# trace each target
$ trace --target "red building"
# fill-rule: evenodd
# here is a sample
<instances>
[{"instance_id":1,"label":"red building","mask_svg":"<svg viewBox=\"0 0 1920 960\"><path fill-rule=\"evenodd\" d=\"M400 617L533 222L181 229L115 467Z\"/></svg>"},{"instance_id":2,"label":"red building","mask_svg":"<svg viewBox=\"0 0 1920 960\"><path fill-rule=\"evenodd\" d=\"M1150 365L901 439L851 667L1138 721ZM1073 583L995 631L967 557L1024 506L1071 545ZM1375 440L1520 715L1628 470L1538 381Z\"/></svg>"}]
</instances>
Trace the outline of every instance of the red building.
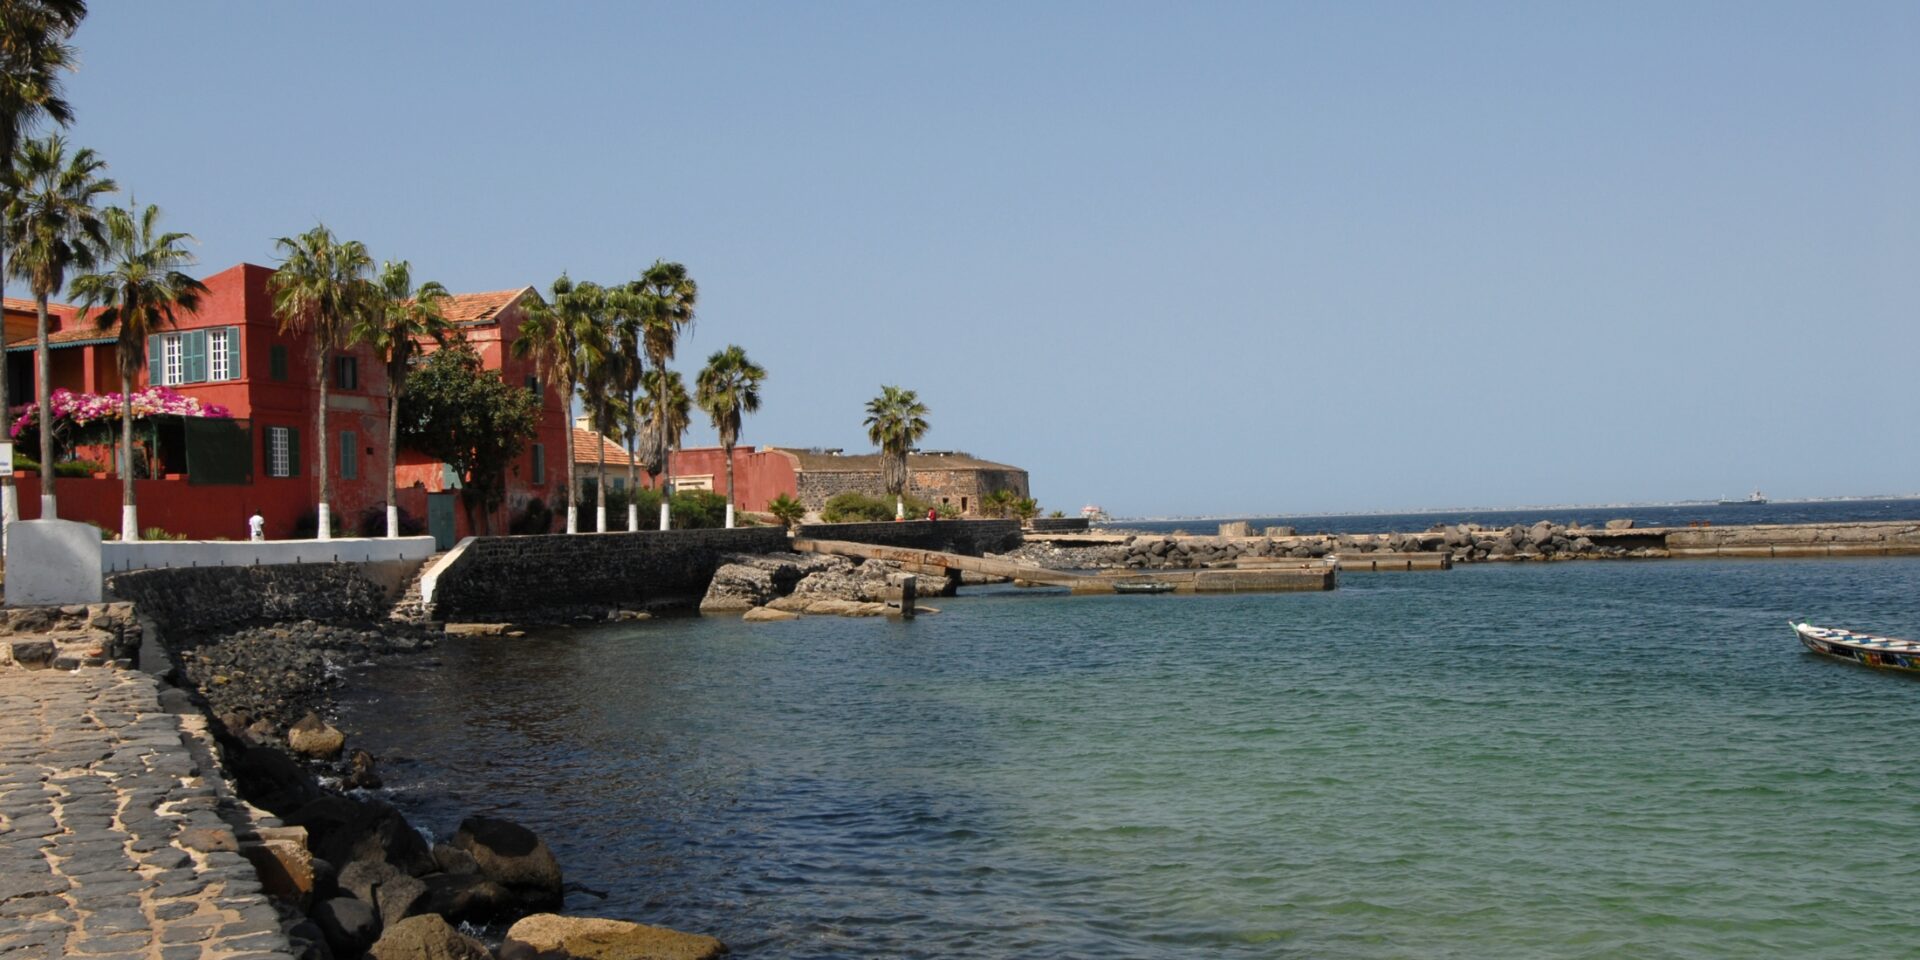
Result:
<instances>
[{"instance_id":1,"label":"red building","mask_svg":"<svg viewBox=\"0 0 1920 960\"><path fill-rule=\"evenodd\" d=\"M134 389L160 385L231 411L233 422L202 421L153 431L156 479L136 481L141 524L194 538L245 538L249 515L262 514L269 539L311 534L318 493L315 422L318 398L310 337L280 332L267 287L272 268L244 263L204 279L208 292L198 310L147 341L148 365ZM340 535L383 534L388 392L384 367L367 347L334 351L329 365L328 442L332 513ZM50 310L50 382L53 387L94 394L118 392L116 328L100 329L70 306ZM523 298L538 294L522 290L455 296L447 307L457 327L510 383L530 384L531 370L502 349L517 331ZM103 472L91 478L58 478L56 487L61 516L119 529L120 483L115 473ZM10 298L4 303L10 410L34 399L34 305ZM564 442L566 422L558 400L547 390L540 437L509 476L509 507L545 493L544 454ZM425 521L430 509L453 504L430 503L429 495L451 486L439 464L407 464L403 458L399 504L415 519ZM22 519L38 518L38 477L22 476L19 501ZM465 515L453 509L433 531L444 539L468 533ZM112 449L90 448L82 452L108 463Z\"/></svg>"}]
</instances>

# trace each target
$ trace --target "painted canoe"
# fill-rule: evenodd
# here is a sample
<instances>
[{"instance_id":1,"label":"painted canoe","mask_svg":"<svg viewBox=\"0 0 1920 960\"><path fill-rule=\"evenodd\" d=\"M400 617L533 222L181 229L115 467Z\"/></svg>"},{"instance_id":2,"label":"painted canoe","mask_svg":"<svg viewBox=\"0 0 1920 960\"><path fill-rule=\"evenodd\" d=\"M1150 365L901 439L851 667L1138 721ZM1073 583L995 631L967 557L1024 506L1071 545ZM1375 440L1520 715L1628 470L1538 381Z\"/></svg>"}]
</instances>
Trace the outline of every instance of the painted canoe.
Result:
<instances>
[{"instance_id":1,"label":"painted canoe","mask_svg":"<svg viewBox=\"0 0 1920 960\"><path fill-rule=\"evenodd\" d=\"M1836 628L1817 627L1806 623L1791 624L1800 640L1812 652L1881 669L1920 673L1920 642L1885 637Z\"/></svg>"}]
</instances>

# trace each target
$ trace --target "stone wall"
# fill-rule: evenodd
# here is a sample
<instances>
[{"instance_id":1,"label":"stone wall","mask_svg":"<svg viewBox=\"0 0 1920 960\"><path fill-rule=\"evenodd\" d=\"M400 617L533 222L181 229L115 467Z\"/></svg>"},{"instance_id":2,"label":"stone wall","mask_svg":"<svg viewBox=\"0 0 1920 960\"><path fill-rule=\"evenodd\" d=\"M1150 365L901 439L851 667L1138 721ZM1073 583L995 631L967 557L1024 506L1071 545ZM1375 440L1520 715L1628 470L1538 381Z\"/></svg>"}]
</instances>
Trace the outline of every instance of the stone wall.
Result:
<instances>
[{"instance_id":1,"label":"stone wall","mask_svg":"<svg viewBox=\"0 0 1920 960\"><path fill-rule=\"evenodd\" d=\"M1022 470L994 470L974 468L916 469L911 472L907 495L932 504L947 504L965 516L977 516L982 498L1004 488L1022 497L1029 496L1028 473ZM797 498L811 511L820 511L832 496L851 491L882 498L888 498L881 471L802 471L797 476Z\"/></svg>"},{"instance_id":2,"label":"stone wall","mask_svg":"<svg viewBox=\"0 0 1920 960\"><path fill-rule=\"evenodd\" d=\"M418 566L417 562L388 569L381 565L342 562L235 567L199 567L137 570L111 575L105 580L108 592L121 600L132 601L140 616L151 617L165 632L189 634L255 621L288 621L308 619L332 622L384 622L396 591L393 584Z\"/></svg>"},{"instance_id":3,"label":"stone wall","mask_svg":"<svg viewBox=\"0 0 1920 960\"><path fill-rule=\"evenodd\" d=\"M664 604L697 604L725 555L782 552L790 549L786 531L774 526L731 529L651 531L585 534L471 538L449 553L423 583L432 617L439 619L506 619L573 608L643 608Z\"/></svg>"},{"instance_id":4,"label":"stone wall","mask_svg":"<svg viewBox=\"0 0 1920 960\"><path fill-rule=\"evenodd\" d=\"M911 521L801 525L796 536L810 539L833 540L947 552L978 556L987 553L1000 553L1018 547L1022 541L1021 525L1015 520L915 520Z\"/></svg>"},{"instance_id":5,"label":"stone wall","mask_svg":"<svg viewBox=\"0 0 1920 960\"><path fill-rule=\"evenodd\" d=\"M1065 532L1090 532L1090 520L1085 517L1037 517L1028 522L1028 528L1037 533L1044 532L1060 533Z\"/></svg>"}]
</instances>

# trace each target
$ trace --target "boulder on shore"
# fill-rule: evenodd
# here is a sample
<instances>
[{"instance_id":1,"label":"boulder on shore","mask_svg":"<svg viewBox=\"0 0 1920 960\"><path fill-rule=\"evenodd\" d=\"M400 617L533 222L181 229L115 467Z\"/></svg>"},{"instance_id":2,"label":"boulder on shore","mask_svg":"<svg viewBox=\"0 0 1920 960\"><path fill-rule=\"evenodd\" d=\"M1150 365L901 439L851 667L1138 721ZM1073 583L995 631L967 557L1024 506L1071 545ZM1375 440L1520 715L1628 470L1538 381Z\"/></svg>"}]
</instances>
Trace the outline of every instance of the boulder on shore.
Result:
<instances>
[{"instance_id":1,"label":"boulder on shore","mask_svg":"<svg viewBox=\"0 0 1920 960\"><path fill-rule=\"evenodd\" d=\"M436 914L422 914L389 925L366 955L375 960L490 960L491 955L481 943L461 933Z\"/></svg>"},{"instance_id":2,"label":"boulder on shore","mask_svg":"<svg viewBox=\"0 0 1920 960\"><path fill-rule=\"evenodd\" d=\"M799 619L799 614L791 611L774 609L766 606L758 606L747 609L742 618L744 622L772 622Z\"/></svg>"},{"instance_id":3,"label":"boulder on shore","mask_svg":"<svg viewBox=\"0 0 1920 960\"><path fill-rule=\"evenodd\" d=\"M287 729L286 739L289 747L301 755L320 760L331 760L340 754L344 746L344 734L336 728L322 720L316 713L310 712Z\"/></svg>"},{"instance_id":4,"label":"boulder on shore","mask_svg":"<svg viewBox=\"0 0 1920 960\"><path fill-rule=\"evenodd\" d=\"M1634 528L1635 521L1630 518L1617 518L1606 521L1605 525L1605 529L1610 530L1628 530Z\"/></svg>"},{"instance_id":5,"label":"boulder on shore","mask_svg":"<svg viewBox=\"0 0 1920 960\"><path fill-rule=\"evenodd\" d=\"M563 883L559 864L545 843L531 831L510 821L482 816L471 816L463 820L450 842L453 847L464 850L474 858L480 875L506 888L529 911L559 909L563 899Z\"/></svg>"},{"instance_id":6,"label":"boulder on shore","mask_svg":"<svg viewBox=\"0 0 1920 960\"><path fill-rule=\"evenodd\" d=\"M617 920L538 914L520 920L509 929L500 949L500 960L636 960L655 957L659 960L705 960L727 953L724 943L713 937Z\"/></svg>"}]
</instances>

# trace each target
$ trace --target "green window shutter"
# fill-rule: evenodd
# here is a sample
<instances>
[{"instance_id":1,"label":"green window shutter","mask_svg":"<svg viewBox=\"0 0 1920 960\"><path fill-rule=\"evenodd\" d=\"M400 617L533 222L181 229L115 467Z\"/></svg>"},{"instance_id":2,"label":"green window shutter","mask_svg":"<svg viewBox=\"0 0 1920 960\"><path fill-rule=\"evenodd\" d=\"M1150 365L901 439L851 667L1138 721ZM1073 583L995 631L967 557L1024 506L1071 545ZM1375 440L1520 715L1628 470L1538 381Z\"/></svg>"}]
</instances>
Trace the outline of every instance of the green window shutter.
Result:
<instances>
[{"instance_id":1,"label":"green window shutter","mask_svg":"<svg viewBox=\"0 0 1920 960\"><path fill-rule=\"evenodd\" d=\"M197 383L206 382L208 378L208 350L206 330L185 332L181 335L182 347L182 383Z\"/></svg>"},{"instance_id":2,"label":"green window shutter","mask_svg":"<svg viewBox=\"0 0 1920 960\"><path fill-rule=\"evenodd\" d=\"M300 455L301 451L299 433L298 428L286 427L288 437L289 459L289 476L300 476Z\"/></svg>"},{"instance_id":3,"label":"green window shutter","mask_svg":"<svg viewBox=\"0 0 1920 960\"><path fill-rule=\"evenodd\" d=\"M146 347L146 357L148 365L148 385L157 385L162 383L162 374L153 366L162 362L162 352L161 337L157 335L152 335L147 338Z\"/></svg>"},{"instance_id":4,"label":"green window shutter","mask_svg":"<svg viewBox=\"0 0 1920 960\"><path fill-rule=\"evenodd\" d=\"M273 440L275 428L271 427L264 427L257 432L261 440L262 465L261 476L266 477L273 477Z\"/></svg>"},{"instance_id":5,"label":"green window shutter","mask_svg":"<svg viewBox=\"0 0 1920 960\"><path fill-rule=\"evenodd\" d=\"M545 476L546 470L544 445L536 442L532 447L532 469L533 475L532 482L536 485L541 485L545 483Z\"/></svg>"},{"instance_id":6,"label":"green window shutter","mask_svg":"<svg viewBox=\"0 0 1920 960\"><path fill-rule=\"evenodd\" d=\"M344 479L357 479L358 475L357 462L357 437L354 431L341 431L340 436L340 476Z\"/></svg>"},{"instance_id":7,"label":"green window shutter","mask_svg":"<svg viewBox=\"0 0 1920 960\"><path fill-rule=\"evenodd\" d=\"M288 377L288 350L286 346L277 344L270 347L270 378L275 381L286 381Z\"/></svg>"}]
</instances>

